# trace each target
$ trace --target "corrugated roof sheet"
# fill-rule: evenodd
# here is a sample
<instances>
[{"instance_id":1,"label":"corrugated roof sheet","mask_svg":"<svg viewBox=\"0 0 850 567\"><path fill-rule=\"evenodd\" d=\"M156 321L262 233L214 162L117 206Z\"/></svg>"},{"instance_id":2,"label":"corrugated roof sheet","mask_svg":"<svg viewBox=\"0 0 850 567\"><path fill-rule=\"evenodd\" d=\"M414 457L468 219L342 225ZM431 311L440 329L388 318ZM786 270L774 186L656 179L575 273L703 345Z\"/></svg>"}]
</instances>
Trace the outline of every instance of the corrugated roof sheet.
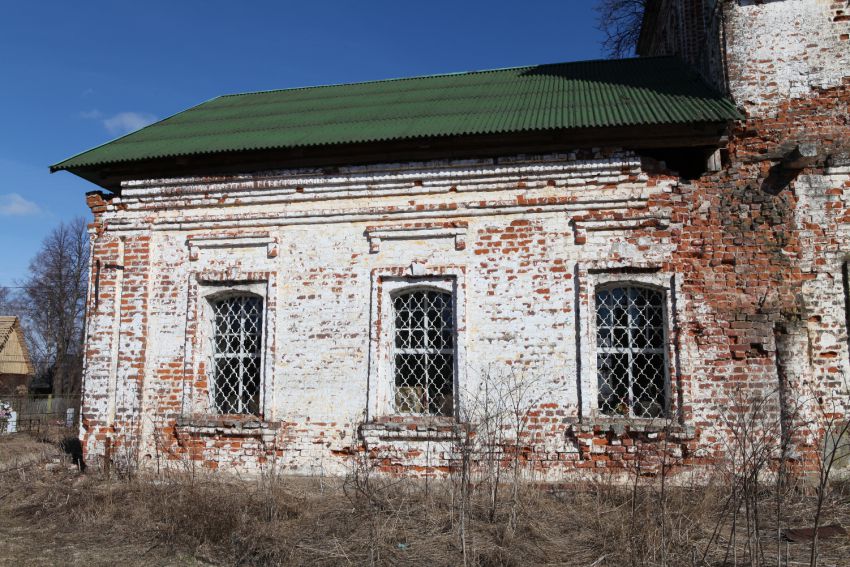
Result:
<instances>
[{"instance_id":1,"label":"corrugated roof sheet","mask_svg":"<svg viewBox=\"0 0 850 567\"><path fill-rule=\"evenodd\" d=\"M380 81L221 96L52 166L52 171L133 161L221 152L274 149L458 135L488 134L543 130L718 122L742 118L733 103L712 90L684 63L674 58L662 57L566 63Z\"/></svg>"}]
</instances>

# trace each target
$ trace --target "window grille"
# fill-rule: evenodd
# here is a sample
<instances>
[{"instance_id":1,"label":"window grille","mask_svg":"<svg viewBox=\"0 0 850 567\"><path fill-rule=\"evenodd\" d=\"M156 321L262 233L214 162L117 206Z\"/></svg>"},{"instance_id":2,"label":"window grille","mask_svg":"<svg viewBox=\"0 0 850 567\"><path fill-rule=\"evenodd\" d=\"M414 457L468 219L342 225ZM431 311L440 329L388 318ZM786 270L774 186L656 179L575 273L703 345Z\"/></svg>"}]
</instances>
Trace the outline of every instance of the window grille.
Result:
<instances>
[{"instance_id":1,"label":"window grille","mask_svg":"<svg viewBox=\"0 0 850 567\"><path fill-rule=\"evenodd\" d=\"M261 370L262 315L263 300L255 296L242 295L228 297L212 301L214 323L213 334L213 398L216 410L222 414L258 414Z\"/></svg>"},{"instance_id":2,"label":"window grille","mask_svg":"<svg viewBox=\"0 0 850 567\"><path fill-rule=\"evenodd\" d=\"M393 298L394 316L394 354L395 402L397 412L449 416L453 415L454 383L455 334L452 293L430 290L416 290L397 295Z\"/></svg>"},{"instance_id":3,"label":"window grille","mask_svg":"<svg viewBox=\"0 0 850 567\"><path fill-rule=\"evenodd\" d=\"M598 399L599 408L603 414L651 418L664 416L667 412L667 391L668 371L664 311L664 296L662 292L640 287L615 287L599 290L596 295Z\"/></svg>"}]
</instances>

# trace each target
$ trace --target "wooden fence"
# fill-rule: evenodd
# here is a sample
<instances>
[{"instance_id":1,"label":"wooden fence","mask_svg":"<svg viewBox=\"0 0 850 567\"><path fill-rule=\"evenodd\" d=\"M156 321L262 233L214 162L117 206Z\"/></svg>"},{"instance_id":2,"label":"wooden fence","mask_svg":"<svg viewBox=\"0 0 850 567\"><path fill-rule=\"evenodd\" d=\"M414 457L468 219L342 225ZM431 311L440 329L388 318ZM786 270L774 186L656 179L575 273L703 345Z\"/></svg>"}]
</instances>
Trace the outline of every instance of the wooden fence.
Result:
<instances>
[{"instance_id":1,"label":"wooden fence","mask_svg":"<svg viewBox=\"0 0 850 567\"><path fill-rule=\"evenodd\" d=\"M76 396L60 396L46 395L44 396L3 396L0 400L9 405L16 415L15 430L19 432L28 432L38 434L57 429L67 429L71 432L75 431L79 424L80 397ZM0 432L8 430L8 423L0 423Z\"/></svg>"}]
</instances>

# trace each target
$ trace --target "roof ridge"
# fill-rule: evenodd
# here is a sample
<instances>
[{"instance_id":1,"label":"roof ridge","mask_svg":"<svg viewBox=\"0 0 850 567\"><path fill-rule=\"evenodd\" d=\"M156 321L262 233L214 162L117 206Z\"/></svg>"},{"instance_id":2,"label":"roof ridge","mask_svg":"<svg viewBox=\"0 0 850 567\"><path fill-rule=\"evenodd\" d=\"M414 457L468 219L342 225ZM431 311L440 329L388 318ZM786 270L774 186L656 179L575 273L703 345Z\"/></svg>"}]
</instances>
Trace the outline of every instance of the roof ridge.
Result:
<instances>
[{"instance_id":1,"label":"roof ridge","mask_svg":"<svg viewBox=\"0 0 850 567\"><path fill-rule=\"evenodd\" d=\"M679 59L678 57L669 55L657 55L659 56L630 57L615 59L600 58L596 59L557 62L475 70L451 72L380 79L304 86L273 89L224 94L214 98L228 98L264 94L348 86L386 83L455 76L483 74L553 66L598 63L617 63L626 61L641 60L674 59Z\"/></svg>"}]
</instances>

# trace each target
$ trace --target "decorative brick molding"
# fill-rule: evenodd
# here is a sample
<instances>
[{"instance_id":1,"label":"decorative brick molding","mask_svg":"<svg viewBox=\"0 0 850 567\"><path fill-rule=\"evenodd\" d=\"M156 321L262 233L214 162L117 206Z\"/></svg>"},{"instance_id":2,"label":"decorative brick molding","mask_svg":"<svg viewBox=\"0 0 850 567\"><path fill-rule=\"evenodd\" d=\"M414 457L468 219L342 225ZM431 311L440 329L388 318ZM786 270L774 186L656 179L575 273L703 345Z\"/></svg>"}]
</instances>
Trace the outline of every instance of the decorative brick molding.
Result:
<instances>
[{"instance_id":1,"label":"decorative brick molding","mask_svg":"<svg viewBox=\"0 0 850 567\"><path fill-rule=\"evenodd\" d=\"M670 227L669 219L653 217L635 217L633 218L616 218L612 219L600 218L573 218L570 222L574 230L575 243L581 245L587 242L588 232L608 232L629 230L652 229L664 230Z\"/></svg>"},{"instance_id":2,"label":"decorative brick molding","mask_svg":"<svg viewBox=\"0 0 850 567\"><path fill-rule=\"evenodd\" d=\"M677 422L660 419L622 418L606 416L598 416L580 420L570 417L566 421L573 432L588 433L611 433L616 436L621 436L627 433L643 433L651 435L664 432L668 432L673 436L684 439L692 439L696 437L696 428L690 424L682 424Z\"/></svg>"},{"instance_id":3,"label":"decorative brick molding","mask_svg":"<svg viewBox=\"0 0 850 567\"><path fill-rule=\"evenodd\" d=\"M287 210L283 212L253 212L236 215L229 214L223 215L187 215L179 219L171 217L156 218L153 222L145 217L135 218L130 215L110 218L109 229L114 232L147 230L162 231L189 230L244 230L277 228L294 226L372 222L394 219L416 222L464 218L547 212L566 212L583 215L591 211L618 211L645 210L648 205L647 200L639 195L643 188L630 187L619 196L595 196L579 198L573 195L535 197L518 195L512 199L497 199L428 204L402 204L379 206L324 209Z\"/></svg>"},{"instance_id":4,"label":"decorative brick molding","mask_svg":"<svg viewBox=\"0 0 850 567\"><path fill-rule=\"evenodd\" d=\"M359 426L359 434L368 447L376 446L385 441L410 441L414 442L429 441L454 441L460 438L464 425L459 423L453 418L443 418L407 417L402 419L384 419L367 422Z\"/></svg>"},{"instance_id":5,"label":"decorative brick molding","mask_svg":"<svg viewBox=\"0 0 850 567\"><path fill-rule=\"evenodd\" d=\"M414 240L448 238L453 238L455 250L464 250L466 246L467 222L449 222L447 223L413 223L402 225L367 227L366 231L371 253L379 253L382 241L399 240Z\"/></svg>"},{"instance_id":6,"label":"decorative brick molding","mask_svg":"<svg viewBox=\"0 0 850 567\"><path fill-rule=\"evenodd\" d=\"M616 152L612 155L584 158L572 153L459 160L446 160L400 164L384 164L340 167L337 173L328 173L322 169L297 169L226 176L188 177L129 181L123 184L119 202L129 210L159 210L175 203L185 207L219 206L236 203L245 206L278 202L296 202L401 195L406 196L453 192L473 192L550 186L581 187L592 181L601 185L641 178L641 159L631 152Z\"/></svg>"},{"instance_id":7,"label":"decorative brick molding","mask_svg":"<svg viewBox=\"0 0 850 567\"><path fill-rule=\"evenodd\" d=\"M234 419L230 416L195 415L197 416L182 416L177 419L175 426L177 435L198 436L255 437L269 441L274 438L281 426L280 423L263 421L258 419L245 418L241 419Z\"/></svg>"},{"instance_id":8,"label":"decorative brick molding","mask_svg":"<svg viewBox=\"0 0 850 567\"><path fill-rule=\"evenodd\" d=\"M267 258L275 258L278 253L278 240L267 233L232 233L230 234L200 235L190 235L186 241L189 248L189 260L194 261L199 260L201 249L225 249L242 248L265 247Z\"/></svg>"},{"instance_id":9,"label":"decorative brick molding","mask_svg":"<svg viewBox=\"0 0 850 567\"><path fill-rule=\"evenodd\" d=\"M120 196L98 202L98 212L111 231L156 230L203 230L219 232L235 229L246 230L299 225L383 221L393 217L411 223L471 216L486 216L549 209L581 213L598 209L622 210L645 207L645 189L648 176L641 170L641 158L630 152L611 150L604 153L581 151L562 154L361 166L341 168L337 174L318 169L293 170L224 176L129 181L123 184ZM432 199L437 196L444 201L439 203L411 203L408 198ZM363 206L373 201L391 201L394 196L403 199L391 205ZM480 199L479 193L512 194L507 198ZM616 186L601 199L592 190ZM237 216L228 212L237 207L250 208ZM175 217L160 212L180 210L185 213Z\"/></svg>"}]
</instances>

